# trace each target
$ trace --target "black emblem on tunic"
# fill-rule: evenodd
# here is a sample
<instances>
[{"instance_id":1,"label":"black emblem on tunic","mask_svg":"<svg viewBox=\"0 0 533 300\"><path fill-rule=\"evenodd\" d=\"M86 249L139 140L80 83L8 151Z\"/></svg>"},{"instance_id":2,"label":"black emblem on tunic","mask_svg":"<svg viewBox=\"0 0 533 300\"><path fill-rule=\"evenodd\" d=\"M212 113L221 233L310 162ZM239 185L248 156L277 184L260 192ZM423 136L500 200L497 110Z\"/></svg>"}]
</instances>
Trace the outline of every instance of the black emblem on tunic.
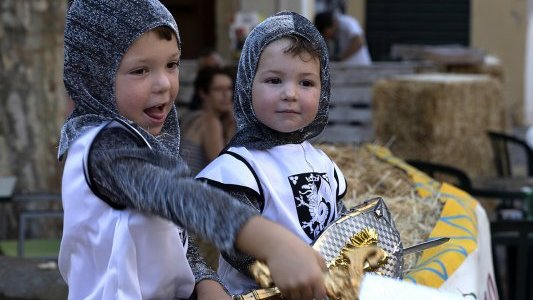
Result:
<instances>
[{"instance_id":1,"label":"black emblem on tunic","mask_svg":"<svg viewBox=\"0 0 533 300\"><path fill-rule=\"evenodd\" d=\"M305 173L294 175L288 177L293 194L300 225L310 239L315 240L328 223L332 221L334 214L334 209L331 203L324 198L332 194L327 175L324 173L313 173Z\"/></svg>"}]
</instances>

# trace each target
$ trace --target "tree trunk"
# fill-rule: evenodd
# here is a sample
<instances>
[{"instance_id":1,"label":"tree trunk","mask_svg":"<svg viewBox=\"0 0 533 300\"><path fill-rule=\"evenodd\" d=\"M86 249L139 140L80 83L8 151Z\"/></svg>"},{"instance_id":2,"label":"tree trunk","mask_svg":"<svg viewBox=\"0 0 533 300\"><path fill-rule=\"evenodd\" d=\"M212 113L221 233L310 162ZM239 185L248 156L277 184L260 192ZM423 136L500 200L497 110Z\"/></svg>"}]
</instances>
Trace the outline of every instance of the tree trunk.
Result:
<instances>
[{"instance_id":1,"label":"tree trunk","mask_svg":"<svg viewBox=\"0 0 533 300\"><path fill-rule=\"evenodd\" d=\"M56 158L60 127L64 119L64 111L66 104L66 95L62 81L63 49L63 33L66 1L48 0L2 0L0 7L0 175L15 175L18 179L16 192L59 191L60 183L60 165Z\"/></svg>"}]
</instances>

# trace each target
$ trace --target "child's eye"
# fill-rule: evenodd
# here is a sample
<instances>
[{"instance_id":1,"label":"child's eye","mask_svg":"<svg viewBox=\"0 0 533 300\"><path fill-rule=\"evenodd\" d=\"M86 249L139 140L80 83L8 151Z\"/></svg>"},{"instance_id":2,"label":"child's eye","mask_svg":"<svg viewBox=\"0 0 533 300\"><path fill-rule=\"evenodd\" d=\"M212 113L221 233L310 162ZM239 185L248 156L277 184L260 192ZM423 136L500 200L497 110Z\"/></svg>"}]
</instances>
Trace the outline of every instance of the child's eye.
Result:
<instances>
[{"instance_id":1,"label":"child's eye","mask_svg":"<svg viewBox=\"0 0 533 300\"><path fill-rule=\"evenodd\" d=\"M301 83L302 86L307 87L311 87L315 86L315 83L313 81L309 80L303 80Z\"/></svg>"},{"instance_id":2,"label":"child's eye","mask_svg":"<svg viewBox=\"0 0 533 300\"><path fill-rule=\"evenodd\" d=\"M174 62L170 62L167 64L167 68L171 69L175 69L179 67L179 62L177 61L172 61Z\"/></svg>"},{"instance_id":3,"label":"child's eye","mask_svg":"<svg viewBox=\"0 0 533 300\"><path fill-rule=\"evenodd\" d=\"M131 74L136 75L143 75L147 73L148 73L148 69L146 68L138 68L140 69L135 69L130 72Z\"/></svg>"},{"instance_id":4,"label":"child's eye","mask_svg":"<svg viewBox=\"0 0 533 300\"><path fill-rule=\"evenodd\" d=\"M278 78L270 78L265 81L266 83L275 84L280 84L281 82L282 81Z\"/></svg>"}]
</instances>

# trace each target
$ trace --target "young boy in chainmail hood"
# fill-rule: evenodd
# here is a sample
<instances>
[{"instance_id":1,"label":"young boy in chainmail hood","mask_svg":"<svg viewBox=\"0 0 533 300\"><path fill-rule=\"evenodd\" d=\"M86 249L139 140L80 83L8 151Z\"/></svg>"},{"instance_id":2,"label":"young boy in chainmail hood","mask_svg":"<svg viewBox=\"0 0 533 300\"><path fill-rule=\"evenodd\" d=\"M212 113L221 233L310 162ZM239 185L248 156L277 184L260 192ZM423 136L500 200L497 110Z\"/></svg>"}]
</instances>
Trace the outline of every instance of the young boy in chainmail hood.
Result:
<instances>
[{"instance_id":1,"label":"young boy in chainmail hood","mask_svg":"<svg viewBox=\"0 0 533 300\"><path fill-rule=\"evenodd\" d=\"M346 181L342 173L326 154L312 146L307 140L318 135L327 123L330 91L329 66L326 44L312 23L302 16L292 12L280 12L268 18L251 31L245 42L238 66L234 102L234 112L239 130L226 149L196 177L234 194L246 204L265 217L282 225L300 237L303 241L310 243L345 209L341 200L346 190ZM225 252L220 260L218 272L231 293L242 293L258 287L251 277L247 268L254 260L250 257Z\"/></svg>"},{"instance_id":2,"label":"young boy in chainmail hood","mask_svg":"<svg viewBox=\"0 0 533 300\"><path fill-rule=\"evenodd\" d=\"M273 273L273 279L287 295L296 295L294 299L320 298L325 296L322 272L325 266L321 257L310 247L281 226L265 219L227 194L189 177L189 170L178 156L179 130L174 103L178 90L180 43L177 25L168 10L156 0L117 1L105 0L70 0L66 18L64 42L65 46L64 82L69 95L75 104L74 109L62 128L58 157L65 160L62 188L64 226L59 258L59 269L69 288L69 299L188 299L195 289L198 299L229 299L215 273L207 268L188 239L184 228L192 231L229 253L247 253L267 262ZM300 274L299 269L304 268L307 274Z\"/></svg>"}]
</instances>

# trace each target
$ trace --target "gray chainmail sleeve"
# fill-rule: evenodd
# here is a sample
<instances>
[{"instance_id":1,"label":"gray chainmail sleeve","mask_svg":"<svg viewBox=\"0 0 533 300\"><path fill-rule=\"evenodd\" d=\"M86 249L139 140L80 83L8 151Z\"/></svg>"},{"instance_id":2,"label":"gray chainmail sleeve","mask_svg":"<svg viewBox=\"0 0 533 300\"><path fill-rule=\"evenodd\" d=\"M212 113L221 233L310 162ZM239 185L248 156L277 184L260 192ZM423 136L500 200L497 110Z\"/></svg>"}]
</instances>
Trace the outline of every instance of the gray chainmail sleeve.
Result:
<instances>
[{"instance_id":1,"label":"gray chainmail sleeve","mask_svg":"<svg viewBox=\"0 0 533 300\"><path fill-rule=\"evenodd\" d=\"M226 252L222 251L221 254L225 260L241 273L253 278L249 270L250 265L255 261L255 258L238 251L231 252ZM261 213L261 207L264 207L263 199L256 194L251 193L247 193L240 190L225 190L235 198L247 205L251 207L259 214ZM337 215L340 215L348 211L341 197L337 198Z\"/></svg>"},{"instance_id":2,"label":"gray chainmail sleeve","mask_svg":"<svg viewBox=\"0 0 533 300\"><path fill-rule=\"evenodd\" d=\"M181 159L167 155L163 152L137 146L125 130L116 128L104 129L95 140L89 156L92 181L99 193L112 203L119 206L133 209L165 218L211 242L222 251L230 253L235 253L234 245L237 234L244 223L258 212L219 189L210 186L203 182L193 179L186 168L177 165L184 163ZM208 276L196 279L215 278L213 273L208 271L206 266L198 260L198 254L192 242L192 265L195 276Z\"/></svg>"},{"instance_id":3,"label":"gray chainmail sleeve","mask_svg":"<svg viewBox=\"0 0 533 300\"><path fill-rule=\"evenodd\" d=\"M187 259L195 277L195 284L202 280L206 280L207 279L216 281L220 283L228 293L223 283L220 279L215 271L209 267L202 255L200 253L197 242L194 235L188 235L188 240ZM195 299L195 295L194 297L191 299Z\"/></svg>"},{"instance_id":4,"label":"gray chainmail sleeve","mask_svg":"<svg viewBox=\"0 0 533 300\"><path fill-rule=\"evenodd\" d=\"M253 278L249 270L250 265L255 261L255 258L238 251L229 252L221 251L222 257L236 269L243 274ZM260 214L263 200L257 195L251 193L247 193L240 191L228 191L230 194L243 203L254 209L256 213Z\"/></svg>"}]
</instances>

